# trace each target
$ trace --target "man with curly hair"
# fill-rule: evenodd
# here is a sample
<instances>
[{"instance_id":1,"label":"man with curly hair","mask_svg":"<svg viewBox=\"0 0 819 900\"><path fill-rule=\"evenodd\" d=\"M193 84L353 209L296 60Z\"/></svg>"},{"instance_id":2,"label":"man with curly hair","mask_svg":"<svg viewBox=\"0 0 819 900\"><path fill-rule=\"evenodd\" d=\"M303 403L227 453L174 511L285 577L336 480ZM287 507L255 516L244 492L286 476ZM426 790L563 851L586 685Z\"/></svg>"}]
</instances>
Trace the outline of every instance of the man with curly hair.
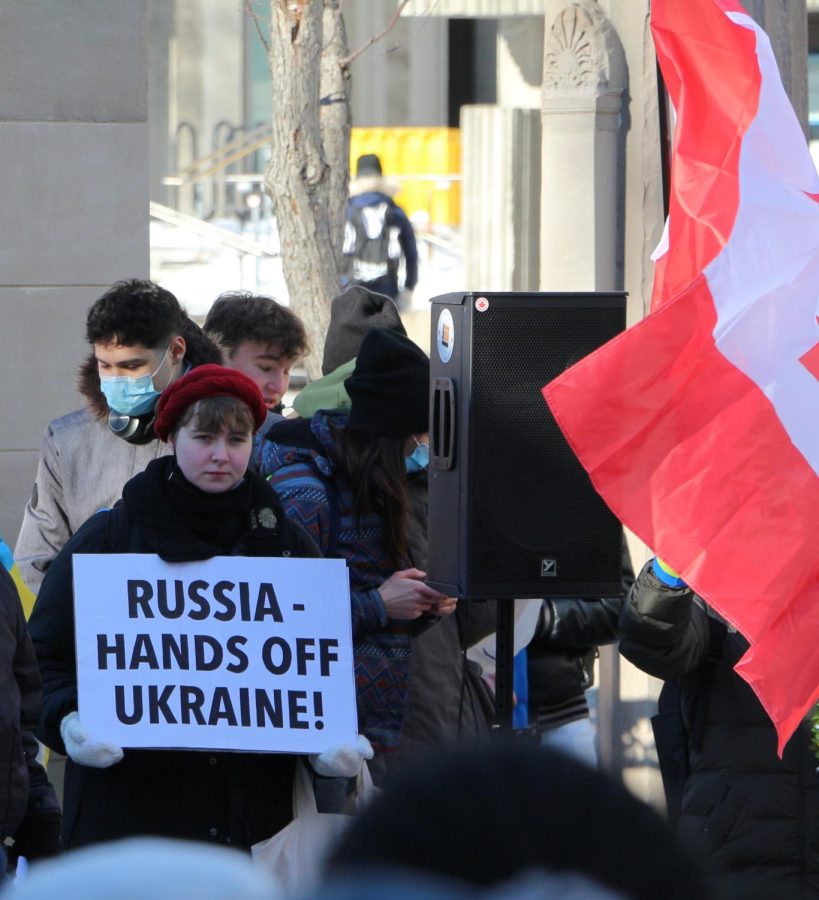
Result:
<instances>
[{"instance_id":1,"label":"man with curly hair","mask_svg":"<svg viewBox=\"0 0 819 900\"><path fill-rule=\"evenodd\" d=\"M86 335L91 351L78 372L78 386L86 406L50 422L42 439L38 469L15 549L15 557L23 580L36 593L48 566L75 531L97 510L112 506L120 497L123 484L155 458L168 452L168 446L159 442L153 430L155 404L162 391L194 365L220 362L219 351L184 311L173 294L150 281L132 279L116 283L93 304L86 318Z\"/></svg>"}]
</instances>

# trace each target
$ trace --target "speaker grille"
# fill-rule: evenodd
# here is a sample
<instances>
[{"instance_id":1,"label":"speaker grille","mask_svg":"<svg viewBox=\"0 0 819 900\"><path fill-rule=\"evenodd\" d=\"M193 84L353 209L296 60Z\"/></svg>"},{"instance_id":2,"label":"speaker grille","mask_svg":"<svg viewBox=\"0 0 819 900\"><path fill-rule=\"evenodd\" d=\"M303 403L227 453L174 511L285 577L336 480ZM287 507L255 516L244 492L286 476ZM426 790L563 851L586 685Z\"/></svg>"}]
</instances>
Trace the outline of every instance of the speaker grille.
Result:
<instances>
[{"instance_id":1,"label":"speaker grille","mask_svg":"<svg viewBox=\"0 0 819 900\"><path fill-rule=\"evenodd\" d=\"M622 309L528 307L513 303L493 302L485 313L473 312L471 423L468 460L470 481L469 562L470 583L507 585L510 580L548 585L550 576L563 584L610 581L621 568L621 526L596 493L557 426L541 394L543 385L622 330Z\"/></svg>"}]
</instances>

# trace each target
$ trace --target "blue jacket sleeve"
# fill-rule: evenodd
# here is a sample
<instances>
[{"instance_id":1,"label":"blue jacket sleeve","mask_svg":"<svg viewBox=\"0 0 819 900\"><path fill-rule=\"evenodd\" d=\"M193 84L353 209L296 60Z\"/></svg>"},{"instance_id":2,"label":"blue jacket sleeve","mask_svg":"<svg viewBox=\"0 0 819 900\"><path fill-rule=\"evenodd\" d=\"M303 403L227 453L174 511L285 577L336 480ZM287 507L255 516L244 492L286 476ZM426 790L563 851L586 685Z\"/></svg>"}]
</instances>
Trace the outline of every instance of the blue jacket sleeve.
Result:
<instances>
[{"instance_id":1,"label":"blue jacket sleeve","mask_svg":"<svg viewBox=\"0 0 819 900\"><path fill-rule=\"evenodd\" d=\"M404 211L397 207L395 207L396 218L399 228L399 242L405 258L405 288L412 290L416 286L418 279L418 255L416 239L413 227Z\"/></svg>"}]
</instances>

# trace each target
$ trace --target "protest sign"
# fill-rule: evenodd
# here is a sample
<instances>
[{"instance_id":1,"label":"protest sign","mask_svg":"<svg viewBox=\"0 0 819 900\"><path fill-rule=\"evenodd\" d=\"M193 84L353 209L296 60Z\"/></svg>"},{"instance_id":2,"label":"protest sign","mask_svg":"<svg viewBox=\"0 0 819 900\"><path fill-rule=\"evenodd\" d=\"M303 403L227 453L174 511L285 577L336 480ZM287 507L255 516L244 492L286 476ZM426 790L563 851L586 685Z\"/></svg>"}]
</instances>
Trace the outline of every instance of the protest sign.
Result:
<instances>
[{"instance_id":1,"label":"protest sign","mask_svg":"<svg viewBox=\"0 0 819 900\"><path fill-rule=\"evenodd\" d=\"M169 564L150 554L77 554L73 559L79 715L91 739L128 747L212 749L317 753L332 745L354 743L357 730L348 574L343 560L216 557L203 561Z\"/></svg>"}]
</instances>

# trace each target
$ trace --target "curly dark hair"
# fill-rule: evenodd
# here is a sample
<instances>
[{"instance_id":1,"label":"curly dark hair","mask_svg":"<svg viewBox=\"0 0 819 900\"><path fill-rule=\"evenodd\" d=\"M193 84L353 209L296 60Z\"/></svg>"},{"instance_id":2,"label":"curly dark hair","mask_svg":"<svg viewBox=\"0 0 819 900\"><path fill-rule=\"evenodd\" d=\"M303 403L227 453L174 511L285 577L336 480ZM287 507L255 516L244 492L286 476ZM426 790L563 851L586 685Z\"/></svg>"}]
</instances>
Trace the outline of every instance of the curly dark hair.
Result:
<instances>
[{"instance_id":1,"label":"curly dark hair","mask_svg":"<svg viewBox=\"0 0 819 900\"><path fill-rule=\"evenodd\" d=\"M119 344L125 346L140 344L151 349L158 346L170 337L184 332L187 318L175 295L151 281L135 279L117 281L90 308L86 322L86 339L91 344Z\"/></svg>"},{"instance_id":2,"label":"curly dark hair","mask_svg":"<svg viewBox=\"0 0 819 900\"><path fill-rule=\"evenodd\" d=\"M220 294L214 302L204 321L203 328L206 335L231 356L243 342L252 341L278 346L279 355L291 359L297 359L306 355L309 350L305 329L301 320L288 308L270 297L245 291L231 291Z\"/></svg>"}]
</instances>

